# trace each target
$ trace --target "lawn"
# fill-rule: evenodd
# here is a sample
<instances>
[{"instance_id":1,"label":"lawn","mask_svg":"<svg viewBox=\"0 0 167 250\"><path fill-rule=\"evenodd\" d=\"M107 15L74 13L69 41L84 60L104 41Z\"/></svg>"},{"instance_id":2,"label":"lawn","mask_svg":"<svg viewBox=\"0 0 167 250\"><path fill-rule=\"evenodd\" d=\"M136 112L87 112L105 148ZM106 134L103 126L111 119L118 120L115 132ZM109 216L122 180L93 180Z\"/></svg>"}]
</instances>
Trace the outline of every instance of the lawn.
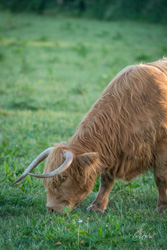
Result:
<instances>
[{"instance_id":1,"label":"lawn","mask_svg":"<svg viewBox=\"0 0 167 250\"><path fill-rule=\"evenodd\" d=\"M18 184L14 186L11 185L35 157L42 151L56 142L66 141L72 136L83 117L113 77L123 68L128 65L157 60L167 55L167 27L162 25L126 21L104 22L93 20L64 17L55 17L20 14L14 15L7 12L0 14L0 246L0 250L37 249L45 250L56 249L120 249L127 250L145 249L152 250L166 249L167 235L167 213L160 214L156 211L157 189L151 172L137 178L132 183L126 183L120 180L116 181L110 196L109 206L105 214L87 213L86 209L94 199L98 191L99 179L95 182L95 187L88 197L75 209L69 214L61 215L48 213L45 207L46 195L44 187L41 180L28 176ZM40 174L43 170L44 162L33 171Z\"/></svg>"}]
</instances>

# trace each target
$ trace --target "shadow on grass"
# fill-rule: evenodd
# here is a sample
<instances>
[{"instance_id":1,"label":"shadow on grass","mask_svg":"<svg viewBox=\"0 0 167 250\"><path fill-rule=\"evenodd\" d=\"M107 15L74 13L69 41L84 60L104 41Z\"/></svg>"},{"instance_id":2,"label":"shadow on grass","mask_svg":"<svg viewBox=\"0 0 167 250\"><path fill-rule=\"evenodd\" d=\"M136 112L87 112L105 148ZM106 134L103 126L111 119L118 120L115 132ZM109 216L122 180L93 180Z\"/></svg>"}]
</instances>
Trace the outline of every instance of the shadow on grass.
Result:
<instances>
[{"instance_id":1,"label":"shadow on grass","mask_svg":"<svg viewBox=\"0 0 167 250\"><path fill-rule=\"evenodd\" d=\"M148 194L146 193L141 195L137 193L136 194L131 193L129 196L125 193L118 195L115 199L111 197L108 204L108 211L113 212L117 212L123 215L127 215L131 210L132 215L134 212L134 214L138 212L140 213L144 213L149 214L156 211L157 201L157 197L155 193L150 194L149 192Z\"/></svg>"},{"instance_id":2,"label":"shadow on grass","mask_svg":"<svg viewBox=\"0 0 167 250\"><path fill-rule=\"evenodd\" d=\"M41 213L45 213L45 207L43 203L43 207L41 210L41 201L35 197L36 198L28 198L24 196L18 195L7 196L0 194L0 212L1 216L5 217L14 216L16 217L22 215L20 214L29 215L31 210L33 206L33 213L39 213L39 208Z\"/></svg>"}]
</instances>

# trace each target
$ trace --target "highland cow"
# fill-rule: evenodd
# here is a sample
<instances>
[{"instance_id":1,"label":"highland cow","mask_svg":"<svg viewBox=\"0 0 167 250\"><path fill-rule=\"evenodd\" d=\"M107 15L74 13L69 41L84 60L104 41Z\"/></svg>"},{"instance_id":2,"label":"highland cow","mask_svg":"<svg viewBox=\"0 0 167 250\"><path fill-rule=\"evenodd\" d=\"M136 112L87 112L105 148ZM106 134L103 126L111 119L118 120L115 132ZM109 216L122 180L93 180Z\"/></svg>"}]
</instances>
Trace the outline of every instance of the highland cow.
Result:
<instances>
[{"instance_id":1,"label":"highland cow","mask_svg":"<svg viewBox=\"0 0 167 250\"><path fill-rule=\"evenodd\" d=\"M111 82L104 91L101 96L92 107L78 127L75 133L69 141L48 149L41 153L30 165L18 179L15 184L29 174L36 177L43 178L43 182L47 192L47 207L49 211L63 212L63 208L69 206L73 209L90 193L99 174L101 174L101 182L98 194L94 202L89 206L89 210L104 212L107 206L109 194L113 186L114 180L120 178L126 181L130 181L137 176L149 169L153 168L155 181L159 192L158 205L157 209L161 212L167 208L167 60L163 59L156 62L129 66L122 70ZM37 166L37 164L48 156L44 170L44 174L39 175L31 174L31 170Z\"/></svg>"}]
</instances>

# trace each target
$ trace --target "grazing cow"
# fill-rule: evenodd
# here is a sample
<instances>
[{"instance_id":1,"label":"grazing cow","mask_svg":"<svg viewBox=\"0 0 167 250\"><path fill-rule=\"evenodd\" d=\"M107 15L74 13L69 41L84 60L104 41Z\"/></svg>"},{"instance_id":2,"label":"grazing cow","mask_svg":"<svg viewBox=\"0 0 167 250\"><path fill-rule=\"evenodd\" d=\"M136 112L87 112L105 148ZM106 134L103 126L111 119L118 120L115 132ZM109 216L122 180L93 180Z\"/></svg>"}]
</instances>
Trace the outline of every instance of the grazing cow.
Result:
<instances>
[{"instance_id":1,"label":"grazing cow","mask_svg":"<svg viewBox=\"0 0 167 250\"><path fill-rule=\"evenodd\" d=\"M46 150L40 154L14 183L16 183L25 177L27 174L44 179L43 182L47 191L47 207L49 211L63 212L63 207L70 206L72 210L90 193L99 174L101 173L101 182L98 194L94 202L87 208L91 210L104 212L108 203L108 197L113 185L114 179L121 178L126 181L129 181L150 168L154 168L154 177L159 192L158 207L157 207L160 212L167 208L167 59L163 59L152 63L129 66L122 70L111 82L104 91L101 96L92 107L78 127L74 135L66 143L62 143ZM48 156L43 175L39 175L31 174L30 171L38 165L38 163Z\"/></svg>"}]
</instances>

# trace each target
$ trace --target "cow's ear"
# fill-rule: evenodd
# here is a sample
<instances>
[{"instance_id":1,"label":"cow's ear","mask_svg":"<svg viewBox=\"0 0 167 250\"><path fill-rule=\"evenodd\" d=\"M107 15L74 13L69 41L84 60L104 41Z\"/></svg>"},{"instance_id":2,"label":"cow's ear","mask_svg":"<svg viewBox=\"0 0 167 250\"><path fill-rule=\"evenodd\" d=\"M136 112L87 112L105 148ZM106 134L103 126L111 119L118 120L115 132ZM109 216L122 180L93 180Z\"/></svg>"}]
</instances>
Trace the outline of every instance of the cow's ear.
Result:
<instances>
[{"instance_id":1,"label":"cow's ear","mask_svg":"<svg viewBox=\"0 0 167 250\"><path fill-rule=\"evenodd\" d=\"M100 164L99 157L98 153L94 152L89 152L91 153L86 153L75 156L75 166L77 166L77 168L85 174L86 173L97 172L97 173L100 172Z\"/></svg>"}]
</instances>

